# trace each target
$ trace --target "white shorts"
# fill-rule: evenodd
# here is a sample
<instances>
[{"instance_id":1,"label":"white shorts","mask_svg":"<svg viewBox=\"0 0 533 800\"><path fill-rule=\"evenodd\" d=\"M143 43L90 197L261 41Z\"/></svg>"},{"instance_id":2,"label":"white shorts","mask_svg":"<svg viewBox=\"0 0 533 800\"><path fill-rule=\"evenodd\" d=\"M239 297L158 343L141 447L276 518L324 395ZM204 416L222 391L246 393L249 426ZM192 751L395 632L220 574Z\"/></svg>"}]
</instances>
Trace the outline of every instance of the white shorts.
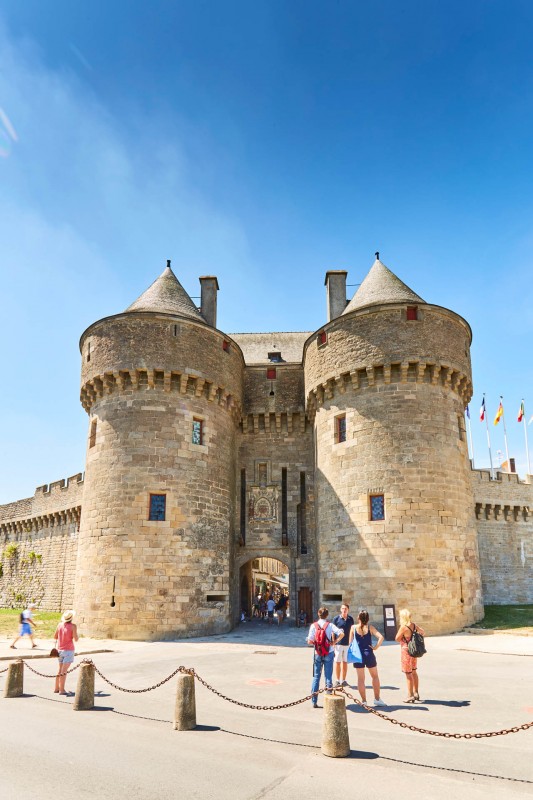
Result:
<instances>
[{"instance_id":1,"label":"white shorts","mask_svg":"<svg viewBox=\"0 0 533 800\"><path fill-rule=\"evenodd\" d=\"M337 644L334 649L335 650L334 661L336 663L347 662L347 656L349 645L343 645Z\"/></svg>"}]
</instances>

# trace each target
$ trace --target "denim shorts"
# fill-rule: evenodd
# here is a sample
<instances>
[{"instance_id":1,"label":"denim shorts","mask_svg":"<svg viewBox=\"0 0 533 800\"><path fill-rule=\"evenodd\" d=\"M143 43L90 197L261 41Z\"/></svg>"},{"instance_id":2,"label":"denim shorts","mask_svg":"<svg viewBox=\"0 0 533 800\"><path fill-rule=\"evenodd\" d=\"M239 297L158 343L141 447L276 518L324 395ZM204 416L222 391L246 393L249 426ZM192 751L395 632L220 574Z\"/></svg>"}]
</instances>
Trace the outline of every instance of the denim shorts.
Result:
<instances>
[{"instance_id":1,"label":"denim shorts","mask_svg":"<svg viewBox=\"0 0 533 800\"><path fill-rule=\"evenodd\" d=\"M20 629L20 636L27 635L32 635L32 630L30 624L26 622L25 622L21 624Z\"/></svg>"},{"instance_id":2,"label":"denim shorts","mask_svg":"<svg viewBox=\"0 0 533 800\"><path fill-rule=\"evenodd\" d=\"M75 650L59 650L59 663L69 664L74 662Z\"/></svg>"}]
</instances>

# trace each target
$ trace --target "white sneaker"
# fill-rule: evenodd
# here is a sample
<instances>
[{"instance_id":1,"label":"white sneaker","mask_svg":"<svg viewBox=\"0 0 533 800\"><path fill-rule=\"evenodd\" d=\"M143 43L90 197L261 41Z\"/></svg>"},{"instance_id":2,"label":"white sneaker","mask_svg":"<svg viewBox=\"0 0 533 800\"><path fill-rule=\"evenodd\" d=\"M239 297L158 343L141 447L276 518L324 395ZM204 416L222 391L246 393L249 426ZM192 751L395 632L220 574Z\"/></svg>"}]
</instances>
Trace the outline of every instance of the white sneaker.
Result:
<instances>
[{"instance_id":1,"label":"white sneaker","mask_svg":"<svg viewBox=\"0 0 533 800\"><path fill-rule=\"evenodd\" d=\"M335 689L336 687L340 687L342 685L340 681L336 680L334 684Z\"/></svg>"},{"instance_id":2,"label":"white sneaker","mask_svg":"<svg viewBox=\"0 0 533 800\"><path fill-rule=\"evenodd\" d=\"M343 680L341 685L344 687L344 686L348 686L349 685L347 681L345 680Z\"/></svg>"},{"instance_id":3,"label":"white sneaker","mask_svg":"<svg viewBox=\"0 0 533 800\"><path fill-rule=\"evenodd\" d=\"M376 707L385 707L386 705L386 703L379 698L377 699L375 699L373 704L375 708Z\"/></svg>"}]
</instances>

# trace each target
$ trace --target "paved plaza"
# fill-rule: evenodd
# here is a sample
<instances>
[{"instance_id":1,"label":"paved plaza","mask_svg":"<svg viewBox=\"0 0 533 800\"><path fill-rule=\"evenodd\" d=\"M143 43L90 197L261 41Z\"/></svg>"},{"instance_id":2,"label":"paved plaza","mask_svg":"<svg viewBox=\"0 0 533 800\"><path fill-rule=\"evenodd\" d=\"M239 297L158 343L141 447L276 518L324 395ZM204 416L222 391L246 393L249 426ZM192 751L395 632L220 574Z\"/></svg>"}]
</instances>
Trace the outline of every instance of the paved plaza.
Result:
<instances>
[{"instance_id":1,"label":"paved plaza","mask_svg":"<svg viewBox=\"0 0 533 800\"><path fill-rule=\"evenodd\" d=\"M134 695L117 691L96 676L95 711L72 712L73 696L53 695L53 679L40 677L25 669L24 698L0 699L0 732L2 743L0 795L4 800L47 800L63 793L82 798L120 798L154 800L171 797L286 800L337 795L380 799L411 795L428 798L519 798L533 795L533 730L477 740L444 739L403 729L347 702L351 755L345 759L329 759L320 753L323 709L313 710L310 702L276 711L251 710L226 702L196 683L197 730L179 733L172 728L176 678L149 692ZM400 668L399 646L388 642L377 653L386 715L411 725L450 733L496 731L533 721L533 637L510 635L474 635L466 633L427 639L428 653L420 662L420 705L403 705L406 690ZM141 689L158 683L180 665L194 668L210 685L231 698L256 705L283 705L310 693L313 650L305 646L305 630L287 626L279 630L262 623L246 623L229 634L206 639L153 643L80 640L78 653L90 655L102 673L122 688ZM52 645L48 640L31 652L28 642L19 642L16 656L43 656ZM54 673L54 660L34 658L28 663L42 673ZM0 670L13 653L6 638L0 642ZM78 672L67 678L67 689L75 690ZM349 683L355 683L355 670L349 667ZM7 673L0 674L1 692Z\"/></svg>"}]
</instances>

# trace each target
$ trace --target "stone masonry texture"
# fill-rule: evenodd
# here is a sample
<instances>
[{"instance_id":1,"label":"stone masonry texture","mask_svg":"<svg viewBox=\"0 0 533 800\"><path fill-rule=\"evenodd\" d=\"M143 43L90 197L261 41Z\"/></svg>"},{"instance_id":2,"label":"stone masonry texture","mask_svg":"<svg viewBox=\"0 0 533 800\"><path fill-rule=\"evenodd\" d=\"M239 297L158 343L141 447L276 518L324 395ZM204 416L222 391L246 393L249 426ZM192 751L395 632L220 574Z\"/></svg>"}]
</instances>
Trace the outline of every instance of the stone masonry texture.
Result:
<instances>
[{"instance_id":1,"label":"stone masonry texture","mask_svg":"<svg viewBox=\"0 0 533 800\"><path fill-rule=\"evenodd\" d=\"M378 627L382 627L382 605L407 606L431 635L457 630L483 617L483 603L533 603L533 479L470 469L463 412L472 394L470 354L471 332L467 322L453 312L425 302L377 260L357 293L341 314L313 332L223 334L197 309L169 267L128 310L92 324L81 337L81 402L88 415L86 473L37 488L35 495L0 507L0 607L18 607L32 600L48 610L75 608L80 631L87 635L148 640L216 634L231 629L252 600L252 563L257 559L280 561L289 575L290 608L296 615L300 592L312 598L313 612L323 603L334 612L343 599L355 610L366 606ZM165 519L149 520L150 495L165 495ZM384 519L371 519L371 497L384 498Z\"/></svg>"}]
</instances>

